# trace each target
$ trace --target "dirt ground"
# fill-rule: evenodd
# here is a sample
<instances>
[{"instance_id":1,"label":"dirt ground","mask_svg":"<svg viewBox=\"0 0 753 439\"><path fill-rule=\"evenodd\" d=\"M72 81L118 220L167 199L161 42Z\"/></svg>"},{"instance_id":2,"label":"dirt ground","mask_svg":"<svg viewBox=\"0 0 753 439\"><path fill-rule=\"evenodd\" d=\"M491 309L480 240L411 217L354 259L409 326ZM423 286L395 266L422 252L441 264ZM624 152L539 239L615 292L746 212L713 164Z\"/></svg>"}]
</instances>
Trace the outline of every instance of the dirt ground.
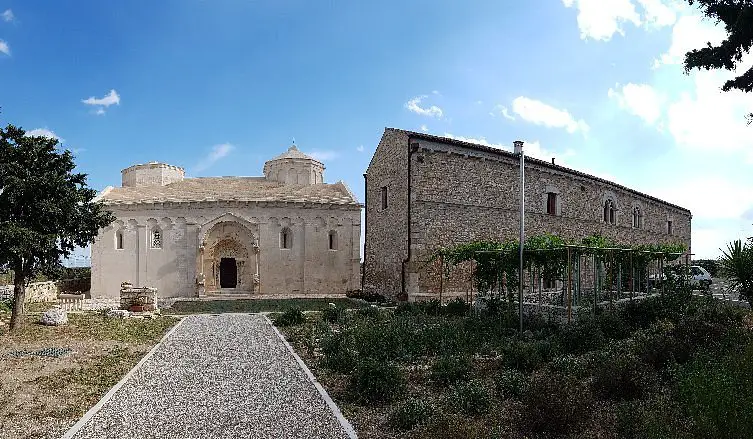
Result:
<instances>
[{"instance_id":1,"label":"dirt ground","mask_svg":"<svg viewBox=\"0 0 753 439\"><path fill-rule=\"evenodd\" d=\"M10 439L33 438L58 438L69 428L138 362L143 356L177 320L170 317L160 317L153 319L115 319L92 313L69 314L69 324L61 327L48 327L37 324L38 314L29 315L22 330L11 335L7 331L8 315L0 313L0 320L7 322L0 329L0 425L0 437ZM16 356L17 351L36 351L47 348L67 348L73 351L60 358L31 355Z\"/></svg>"}]
</instances>

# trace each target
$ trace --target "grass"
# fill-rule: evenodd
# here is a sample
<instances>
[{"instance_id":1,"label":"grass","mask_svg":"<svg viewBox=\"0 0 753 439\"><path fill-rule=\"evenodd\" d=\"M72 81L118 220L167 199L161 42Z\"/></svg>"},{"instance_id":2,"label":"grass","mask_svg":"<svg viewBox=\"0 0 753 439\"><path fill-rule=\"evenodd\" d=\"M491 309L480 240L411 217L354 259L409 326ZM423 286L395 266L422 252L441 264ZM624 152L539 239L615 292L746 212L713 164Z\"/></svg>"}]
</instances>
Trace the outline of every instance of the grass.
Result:
<instances>
[{"instance_id":1,"label":"grass","mask_svg":"<svg viewBox=\"0 0 753 439\"><path fill-rule=\"evenodd\" d=\"M152 319L126 319L108 318L96 313L69 314L69 325L57 327L48 327L35 323L37 316L27 316L26 322L19 332L0 335L0 395L0 436L10 439L59 437L72 425L138 362L143 356L178 320L173 317L159 317ZM5 357L8 352L18 350L33 351L48 347L62 347L72 349L72 354L59 358L27 356L19 358ZM0 318L8 318L7 313L1 313Z\"/></svg>"},{"instance_id":2,"label":"grass","mask_svg":"<svg viewBox=\"0 0 753 439\"><path fill-rule=\"evenodd\" d=\"M517 316L503 311L477 314L461 310L437 309L436 304L402 305L394 310L372 308L346 312L334 319L324 313L307 315L303 323L285 326L281 329L363 438L439 438L462 437L539 438L562 437L658 438L749 437L753 434L753 380L753 314L706 298L694 298L678 293L650 299L568 325L527 317L525 337L516 335Z\"/></svg>"},{"instance_id":3,"label":"grass","mask_svg":"<svg viewBox=\"0 0 753 439\"><path fill-rule=\"evenodd\" d=\"M231 313L284 312L295 308L306 311L320 311L331 307L330 303L334 303L339 308L360 308L368 306L362 302L343 298L335 299L288 299L218 300L196 301L177 301L169 308L162 311L169 314L193 314L206 313L210 314Z\"/></svg>"}]
</instances>

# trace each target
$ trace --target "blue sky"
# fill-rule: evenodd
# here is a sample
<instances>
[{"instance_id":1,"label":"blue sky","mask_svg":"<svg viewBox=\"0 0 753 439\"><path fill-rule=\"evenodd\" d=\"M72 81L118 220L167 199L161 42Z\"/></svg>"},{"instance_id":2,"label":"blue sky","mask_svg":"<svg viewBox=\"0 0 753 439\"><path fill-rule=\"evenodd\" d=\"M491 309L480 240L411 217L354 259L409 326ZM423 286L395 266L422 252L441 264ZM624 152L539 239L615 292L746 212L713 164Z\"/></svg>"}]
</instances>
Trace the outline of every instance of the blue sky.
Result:
<instances>
[{"instance_id":1,"label":"blue sky","mask_svg":"<svg viewBox=\"0 0 753 439\"><path fill-rule=\"evenodd\" d=\"M92 188L119 185L121 169L138 162L161 161L185 167L190 176L229 175L260 175L264 161L286 150L294 137L300 149L324 160L328 183L343 179L363 202L363 174L385 125L468 139L508 149L513 140L525 140L530 154L607 178L689 208L693 213L693 251L700 257L715 257L727 241L753 235L753 127L746 127L742 116L753 109L753 96L718 91L728 72L696 72L685 76L679 63L685 50L724 38L724 33L685 5L668 0L562 0L445 2L425 1L174 0L113 2L87 1L0 0L0 121L61 138L65 146L76 153L79 169L89 174Z\"/></svg>"}]
</instances>

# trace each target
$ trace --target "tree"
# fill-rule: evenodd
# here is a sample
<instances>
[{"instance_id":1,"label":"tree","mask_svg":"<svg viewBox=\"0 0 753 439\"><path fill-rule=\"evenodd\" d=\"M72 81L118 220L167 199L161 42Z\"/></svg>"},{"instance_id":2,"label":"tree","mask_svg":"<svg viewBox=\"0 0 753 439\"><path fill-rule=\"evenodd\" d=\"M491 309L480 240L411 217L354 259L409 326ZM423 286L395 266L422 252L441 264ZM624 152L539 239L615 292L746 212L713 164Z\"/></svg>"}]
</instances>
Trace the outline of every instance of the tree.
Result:
<instances>
[{"instance_id":1,"label":"tree","mask_svg":"<svg viewBox=\"0 0 753 439\"><path fill-rule=\"evenodd\" d=\"M745 244L739 239L728 244L727 251L723 251L720 262L722 273L729 277L730 283L732 287L737 289L741 297L747 299L749 303L753 306L753 236Z\"/></svg>"},{"instance_id":2,"label":"tree","mask_svg":"<svg viewBox=\"0 0 753 439\"><path fill-rule=\"evenodd\" d=\"M14 297L10 327L11 331L18 329L23 321L26 281L41 272L60 265L61 258L67 257L76 246L85 246L91 243L97 235L99 230L112 222L115 218L102 204L93 201L97 192L87 186L87 174L73 173L75 166L72 154L69 150L59 151L57 139L39 136L27 137L23 129L9 125L0 129L0 266L6 266L13 271Z\"/></svg>"},{"instance_id":3,"label":"tree","mask_svg":"<svg viewBox=\"0 0 753 439\"><path fill-rule=\"evenodd\" d=\"M717 23L723 23L728 37L717 46L713 46L708 42L706 47L686 52L684 66L686 73L695 68L712 69L725 69L733 72L741 61L744 55L750 51L753 46L753 0L687 0L690 5L697 4L705 16L713 20ZM753 66L745 72L733 79L726 81L722 88L723 92L737 89L747 93L753 91ZM749 125L753 121L753 113L747 115Z\"/></svg>"}]
</instances>

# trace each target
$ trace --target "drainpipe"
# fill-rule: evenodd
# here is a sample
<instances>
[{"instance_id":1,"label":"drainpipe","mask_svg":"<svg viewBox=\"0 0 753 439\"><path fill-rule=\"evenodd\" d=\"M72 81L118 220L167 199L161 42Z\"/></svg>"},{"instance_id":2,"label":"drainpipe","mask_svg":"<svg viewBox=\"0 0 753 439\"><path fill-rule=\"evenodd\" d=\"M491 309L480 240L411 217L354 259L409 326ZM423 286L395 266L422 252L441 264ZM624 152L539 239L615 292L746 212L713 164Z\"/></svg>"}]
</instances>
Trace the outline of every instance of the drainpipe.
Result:
<instances>
[{"instance_id":1,"label":"drainpipe","mask_svg":"<svg viewBox=\"0 0 753 439\"><path fill-rule=\"evenodd\" d=\"M363 173L364 181L364 195L365 193L364 202L364 258L361 273L361 290L364 290L366 275L366 260L367 248L368 212L368 208L367 204L368 200L368 184L367 173Z\"/></svg>"},{"instance_id":2,"label":"drainpipe","mask_svg":"<svg viewBox=\"0 0 753 439\"><path fill-rule=\"evenodd\" d=\"M412 196L411 179L412 161L411 159L412 153L418 150L418 144L411 144L411 137L408 135L408 151L407 182L407 220L408 248L407 257L403 260L401 278L402 276L402 295L408 300L406 288L406 279L405 266L411 259L412 254L411 247L411 194Z\"/></svg>"}]
</instances>

